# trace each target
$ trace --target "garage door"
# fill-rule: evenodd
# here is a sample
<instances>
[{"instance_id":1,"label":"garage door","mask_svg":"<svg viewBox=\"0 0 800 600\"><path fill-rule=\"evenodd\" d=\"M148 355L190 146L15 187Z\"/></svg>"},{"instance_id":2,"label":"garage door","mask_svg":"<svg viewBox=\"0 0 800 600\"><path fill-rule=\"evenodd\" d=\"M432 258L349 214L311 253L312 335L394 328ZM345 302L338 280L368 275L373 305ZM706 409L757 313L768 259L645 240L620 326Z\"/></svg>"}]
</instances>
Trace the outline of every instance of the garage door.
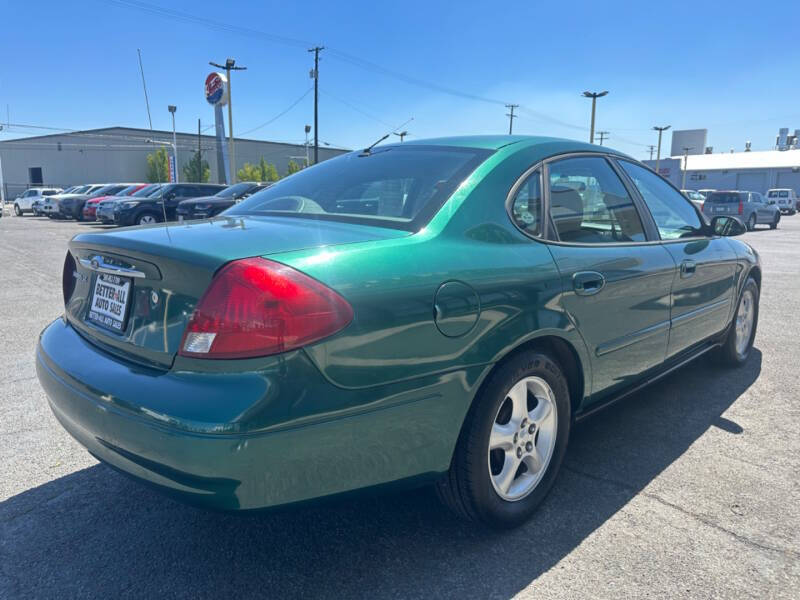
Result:
<instances>
[{"instance_id":1,"label":"garage door","mask_svg":"<svg viewBox=\"0 0 800 600\"><path fill-rule=\"evenodd\" d=\"M762 194L766 192L766 172L759 172L749 173L745 172L737 174L737 190L758 192Z\"/></svg>"},{"instance_id":2,"label":"garage door","mask_svg":"<svg viewBox=\"0 0 800 600\"><path fill-rule=\"evenodd\" d=\"M797 194L800 195L800 172L796 173L790 172L783 172L778 174L776 187L781 188L793 188Z\"/></svg>"}]
</instances>

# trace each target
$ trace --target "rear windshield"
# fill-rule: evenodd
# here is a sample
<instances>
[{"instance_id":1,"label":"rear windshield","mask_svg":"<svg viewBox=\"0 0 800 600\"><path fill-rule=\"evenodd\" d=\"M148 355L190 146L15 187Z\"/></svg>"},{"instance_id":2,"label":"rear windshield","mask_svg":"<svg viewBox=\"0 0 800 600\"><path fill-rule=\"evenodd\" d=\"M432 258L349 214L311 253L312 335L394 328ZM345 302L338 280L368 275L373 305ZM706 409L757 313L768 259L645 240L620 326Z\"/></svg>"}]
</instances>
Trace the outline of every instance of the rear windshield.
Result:
<instances>
[{"instance_id":1,"label":"rear windshield","mask_svg":"<svg viewBox=\"0 0 800 600\"><path fill-rule=\"evenodd\" d=\"M42 196L51 196L60 193L55 190L45 190L42 192Z\"/></svg>"},{"instance_id":2,"label":"rear windshield","mask_svg":"<svg viewBox=\"0 0 800 600\"><path fill-rule=\"evenodd\" d=\"M713 192L708 196L706 201L710 203L717 203L721 204L730 203L739 203L742 199L738 193L732 192Z\"/></svg>"},{"instance_id":3,"label":"rear windshield","mask_svg":"<svg viewBox=\"0 0 800 600\"><path fill-rule=\"evenodd\" d=\"M408 144L374 149L371 153L355 152L340 156L303 170L253 195L223 214L227 215L277 215L372 224L414 231L425 225L445 201L466 178L492 151L478 149L438 146L415 146Z\"/></svg>"},{"instance_id":4,"label":"rear windshield","mask_svg":"<svg viewBox=\"0 0 800 600\"><path fill-rule=\"evenodd\" d=\"M238 196L246 192L255 185L251 182L245 182L241 183L235 184L218 191L215 195L217 197L230 198Z\"/></svg>"}]
</instances>

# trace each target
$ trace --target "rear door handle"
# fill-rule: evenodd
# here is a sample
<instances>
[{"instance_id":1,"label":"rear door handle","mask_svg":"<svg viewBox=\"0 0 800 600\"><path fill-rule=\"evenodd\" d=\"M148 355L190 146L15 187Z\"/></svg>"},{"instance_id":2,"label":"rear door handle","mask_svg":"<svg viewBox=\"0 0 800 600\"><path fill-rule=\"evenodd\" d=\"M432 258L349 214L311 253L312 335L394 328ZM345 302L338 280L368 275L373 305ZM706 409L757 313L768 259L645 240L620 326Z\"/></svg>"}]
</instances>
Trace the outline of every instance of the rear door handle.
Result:
<instances>
[{"instance_id":1,"label":"rear door handle","mask_svg":"<svg viewBox=\"0 0 800 600\"><path fill-rule=\"evenodd\" d=\"M600 273L592 271L585 271L581 272L577 272L572 276L573 288L576 294L586 296L595 294L601 291L605 284L605 277Z\"/></svg>"},{"instance_id":2,"label":"rear door handle","mask_svg":"<svg viewBox=\"0 0 800 600\"><path fill-rule=\"evenodd\" d=\"M696 265L695 261L691 260L684 260L681 264L680 270L682 278L686 278L690 277L694 275L696 270Z\"/></svg>"}]
</instances>

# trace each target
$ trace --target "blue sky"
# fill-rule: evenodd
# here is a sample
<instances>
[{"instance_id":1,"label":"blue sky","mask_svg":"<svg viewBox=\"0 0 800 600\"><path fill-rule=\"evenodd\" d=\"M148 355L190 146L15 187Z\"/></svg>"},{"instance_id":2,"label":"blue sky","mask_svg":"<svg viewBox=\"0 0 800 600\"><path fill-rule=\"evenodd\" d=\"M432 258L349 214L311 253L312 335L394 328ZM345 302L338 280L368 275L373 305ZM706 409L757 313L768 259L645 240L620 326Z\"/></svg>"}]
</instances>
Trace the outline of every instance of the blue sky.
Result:
<instances>
[{"instance_id":1,"label":"blue sky","mask_svg":"<svg viewBox=\"0 0 800 600\"><path fill-rule=\"evenodd\" d=\"M374 1L332 2L208 2L204 0L149 3L217 23L214 27L142 8L139 0L92 0L72 3L48 1L11 3L2 12L11 19L0 41L0 119L5 123L8 104L11 123L78 129L117 125L148 127L135 49L142 51L155 128L171 129L167 104L177 104L177 129L196 132L198 117L205 127L213 123L213 113L202 94L209 59L222 62L230 55L249 70L234 75L234 127L237 135L275 117L311 88L309 45L326 45L320 68L320 140L350 148L367 145L413 116L406 128L413 137L507 132L506 101L523 105L514 132L587 139L590 102L579 95L584 90L611 90L598 104L597 128L612 132L608 144L643 159L656 138L652 125L709 129L709 142L716 150L743 149L746 140L752 140L754 149L769 149L780 126L800 129L800 34L800 2L570 2ZM245 137L301 142L304 124L313 122L313 94L309 94L284 116ZM13 125L0 133L0 139L47 132Z\"/></svg>"}]
</instances>

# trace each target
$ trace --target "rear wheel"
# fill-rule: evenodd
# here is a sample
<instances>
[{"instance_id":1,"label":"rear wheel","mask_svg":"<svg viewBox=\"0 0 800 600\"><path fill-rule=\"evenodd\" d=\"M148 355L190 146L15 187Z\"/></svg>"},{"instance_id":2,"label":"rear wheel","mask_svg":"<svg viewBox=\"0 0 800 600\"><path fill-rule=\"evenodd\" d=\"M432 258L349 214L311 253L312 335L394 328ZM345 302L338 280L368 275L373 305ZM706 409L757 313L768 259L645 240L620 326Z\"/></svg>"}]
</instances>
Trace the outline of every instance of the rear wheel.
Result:
<instances>
[{"instance_id":1,"label":"rear wheel","mask_svg":"<svg viewBox=\"0 0 800 600\"><path fill-rule=\"evenodd\" d=\"M747 228L749 231L753 231L755 227L756 223L756 217L755 213L753 213L748 220L747 224Z\"/></svg>"},{"instance_id":2,"label":"rear wheel","mask_svg":"<svg viewBox=\"0 0 800 600\"><path fill-rule=\"evenodd\" d=\"M774 230L775 229L776 229L780 220L781 216L779 212L775 215L773 222L770 224L770 228Z\"/></svg>"},{"instance_id":3,"label":"rear wheel","mask_svg":"<svg viewBox=\"0 0 800 600\"><path fill-rule=\"evenodd\" d=\"M463 518L497 528L510 528L521 524L530 517L549 491L558 473L568 442L571 415L567 382L558 364L545 353L529 352L515 356L498 368L484 385L480 394L476 399L463 426L449 471L437 485L437 493L445 505Z\"/></svg>"},{"instance_id":4,"label":"rear wheel","mask_svg":"<svg viewBox=\"0 0 800 600\"><path fill-rule=\"evenodd\" d=\"M717 357L722 364L733 366L742 366L747 360L751 352L757 328L759 303L759 287L751 276L747 281L740 295L738 306L724 343L717 352Z\"/></svg>"}]
</instances>

